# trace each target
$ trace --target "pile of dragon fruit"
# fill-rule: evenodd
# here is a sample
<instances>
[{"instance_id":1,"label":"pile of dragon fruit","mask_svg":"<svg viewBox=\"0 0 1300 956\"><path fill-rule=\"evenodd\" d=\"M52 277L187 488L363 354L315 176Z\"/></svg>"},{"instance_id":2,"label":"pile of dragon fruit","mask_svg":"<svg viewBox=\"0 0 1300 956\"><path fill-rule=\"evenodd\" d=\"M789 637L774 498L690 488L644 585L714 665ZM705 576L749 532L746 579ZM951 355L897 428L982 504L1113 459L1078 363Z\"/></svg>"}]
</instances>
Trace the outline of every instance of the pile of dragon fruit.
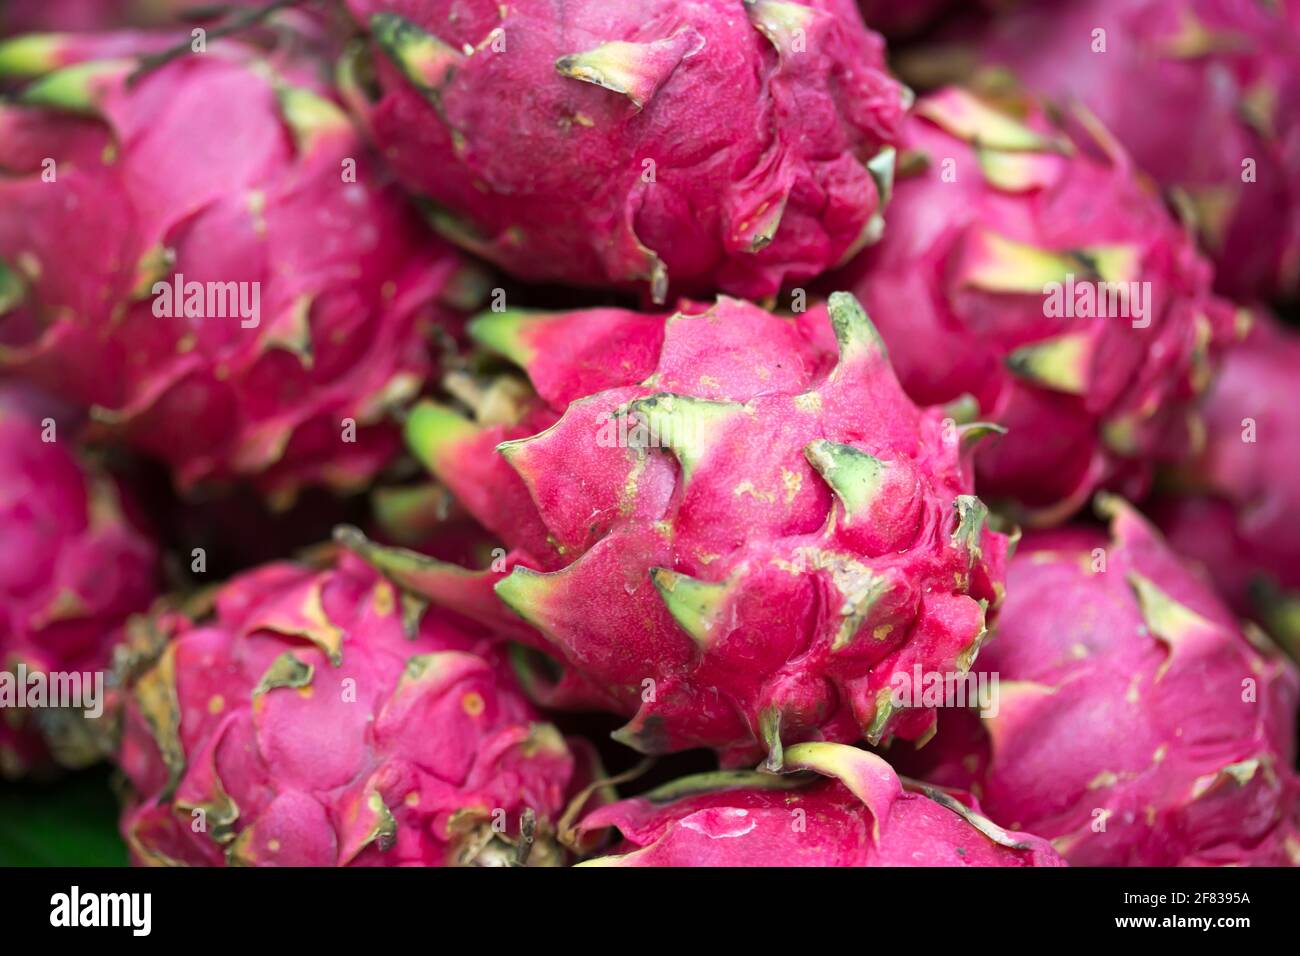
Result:
<instances>
[{"instance_id":1,"label":"pile of dragon fruit","mask_svg":"<svg viewBox=\"0 0 1300 956\"><path fill-rule=\"evenodd\" d=\"M1075 866L1300 865L1300 778L1296 770L1300 621L1300 0L235 0L7 0L0 21L0 792L49 795L89 779L111 805L120 860L140 865Z\"/></svg>"}]
</instances>

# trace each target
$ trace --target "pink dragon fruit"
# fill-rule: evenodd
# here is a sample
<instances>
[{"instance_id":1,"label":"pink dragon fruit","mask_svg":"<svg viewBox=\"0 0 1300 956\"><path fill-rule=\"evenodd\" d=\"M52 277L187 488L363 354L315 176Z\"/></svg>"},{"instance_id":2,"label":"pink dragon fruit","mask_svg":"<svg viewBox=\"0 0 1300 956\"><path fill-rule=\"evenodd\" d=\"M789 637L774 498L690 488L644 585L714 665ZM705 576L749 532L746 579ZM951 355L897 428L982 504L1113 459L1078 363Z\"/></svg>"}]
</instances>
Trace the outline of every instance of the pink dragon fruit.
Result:
<instances>
[{"instance_id":1,"label":"pink dragon fruit","mask_svg":"<svg viewBox=\"0 0 1300 956\"><path fill-rule=\"evenodd\" d=\"M202 55L172 61L132 81L135 61L124 58L65 66L28 86L23 103L0 110L0 238L0 364L90 405L101 430L169 463L179 486L248 477L277 499L310 482L351 490L371 477L400 448L400 433L388 413L418 392L431 367L425 333L432 322L450 315L436 300L458 291L459 260L450 248L429 236L369 156L343 111L317 86L308 62L264 58L241 45L219 40ZM58 62L77 40L45 37L31 66Z\"/></svg>"},{"instance_id":2,"label":"pink dragon fruit","mask_svg":"<svg viewBox=\"0 0 1300 956\"><path fill-rule=\"evenodd\" d=\"M0 37L17 34L57 31L87 32L112 30L132 26L154 26L182 20L189 22L201 13L220 14L247 8L268 7L272 0L224 0L219 4L205 0L6 0L0 11ZM285 10L283 15L307 11Z\"/></svg>"},{"instance_id":3,"label":"pink dragon fruit","mask_svg":"<svg viewBox=\"0 0 1300 956\"><path fill-rule=\"evenodd\" d=\"M980 660L980 670L1000 678L995 712L982 721L971 712L944 713L937 738L917 753L897 755L900 771L973 791L992 819L1013 829L1025 827L1048 838L1072 864L1083 865L1300 864L1295 754L1296 670L1257 630L1243 632L1212 590L1178 561L1146 519L1120 501L1106 500L1112 518L1110 535L1084 527L1032 533L1023 540L1008 571L1008 596L996 631Z\"/></svg>"},{"instance_id":4,"label":"pink dragon fruit","mask_svg":"<svg viewBox=\"0 0 1300 956\"><path fill-rule=\"evenodd\" d=\"M20 86L36 77L93 60L104 60L158 54L180 43L177 33L166 31L109 30L104 32L30 33L0 41L0 84L15 84ZM6 118L6 132L19 133L22 127L10 124Z\"/></svg>"},{"instance_id":5,"label":"pink dragon fruit","mask_svg":"<svg viewBox=\"0 0 1300 956\"><path fill-rule=\"evenodd\" d=\"M57 30L72 31L86 31L110 29L124 25L135 6L134 0L8 0L0 9L0 37L22 33Z\"/></svg>"},{"instance_id":6,"label":"pink dragon fruit","mask_svg":"<svg viewBox=\"0 0 1300 956\"><path fill-rule=\"evenodd\" d=\"M1179 494L1167 496L1153 505L1151 512L1177 552L1201 564L1237 614L1257 619L1295 656L1300 657L1300 489L1295 478L1295 463L1300 460L1300 407L1294 400L1295 384L1300 378L1300 336L1284 328L1263 310L1255 310L1245 343L1227 353L1222 370L1200 408L1207 441L1198 459L1179 476Z\"/></svg>"},{"instance_id":7,"label":"pink dragon fruit","mask_svg":"<svg viewBox=\"0 0 1300 956\"><path fill-rule=\"evenodd\" d=\"M956 87L922 98L904 130L905 155L890 212L892 233L832 281L837 287L854 286L882 333L904 387L919 404L949 403L970 395L983 416L1008 428L1008 434L978 462L980 494L1005 502L1021 519L1034 524L1055 524L1080 508L1098 487L1109 486L1138 498L1149 484L1153 461L1179 459L1190 447L1189 402L1208 380L1217 350L1234 337L1234 310L1210 294L1211 270L1103 130L1081 117L1075 127L1051 124L1033 102L998 108Z\"/></svg>"},{"instance_id":8,"label":"pink dragon fruit","mask_svg":"<svg viewBox=\"0 0 1300 956\"><path fill-rule=\"evenodd\" d=\"M820 777L774 775L747 771L725 771L688 777L637 798L602 807L581 820L579 831L593 836L613 826L625 838L610 855L580 864L595 866L821 866L851 867L896 866L1064 866L1064 862L1045 840L1029 834L1008 832L986 819L969 795L901 780L885 761L873 754L842 744L820 742L798 744L787 750L786 767L792 771L815 771Z\"/></svg>"},{"instance_id":9,"label":"pink dragon fruit","mask_svg":"<svg viewBox=\"0 0 1300 956\"><path fill-rule=\"evenodd\" d=\"M571 669L552 691L552 701L593 703L634 717L615 737L649 754L709 745L729 764L751 762L765 751L770 768L780 768L783 745L810 739L844 741L923 736L934 722L933 711L893 709L888 684L893 670L964 670L979 649L987 609L999 601L1006 539L985 529L986 508L970 492L969 437L938 409L919 410L901 391L872 325L852 296L841 293L794 319L781 318L743 301L722 299L708 311L664 317L607 309L558 315L490 313L470 324L473 337L524 367L539 394L530 400L518 383L480 390L477 423L433 402L417 406L407 424L413 450L481 522L512 548L481 574L369 545L352 529L339 535L405 586L561 655ZM501 621L501 601L541 633Z\"/></svg>"},{"instance_id":10,"label":"pink dragon fruit","mask_svg":"<svg viewBox=\"0 0 1300 956\"><path fill-rule=\"evenodd\" d=\"M846 258L878 235L893 162L892 143L906 106L905 91L885 72L880 37L865 30L851 0L567 0L524 0L504 6L495 0L348 0L384 55L375 58L379 98L363 96L359 64L349 85L375 139L404 182L434 203L430 217L448 237L524 279L640 288L662 303L669 288L685 293L726 291L753 298L773 295L785 281L812 277Z\"/></svg>"},{"instance_id":11,"label":"pink dragon fruit","mask_svg":"<svg viewBox=\"0 0 1300 956\"><path fill-rule=\"evenodd\" d=\"M122 656L130 677L119 762L134 791L122 818L122 832L137 863L165 865L432 865L559 864L564 858L553 838L556 824L582 774L594 770L588 750L576 750L523 699L495 643L480 630L449 616L424 615L360 560L344 552L333 565L319 569L284 563L266 565L235 578L215 596L215 616L204 619L168 612L133 630L138 643Z\"/></svg>"},{"instance_id":12,"label":"pink dragon fruit","mask_svg":"<svg viewBox=\"0 0 1300 956\"><path fill-rule=\"evenodd\" d=\"M1008 70L1028 88L1062 98L1079 98L1098 115L1146 172L1187 200L1202 238L1218 264L1218 287L1235 297L1294 296L1300 292L1300 70L1300 2L1265 3L1236 0L1072 0L1066 3L1028 4L1018 14L994 21L979 46L982 61Z\"/></svg>"},{"instance_id":13,"label":"pink dragon fruit","mask_svg":"<svg viewBox=\"0 0 1300 956\"><path fill-rule=\"evenodd\" d=\"M128 615L146 609L155 595L157 555L154 545L131 521L116 483L104 474L83 468L70 451L72 418L40 395L8 382L0 385L0 670L71 674L103 671L110 664L110 649ZM52 756L67 764L79 764L98 755L82 746L90 741L64 711L15 708L16 699L0 702L0 777L17 776ZM43 729L52 753L38 739Z\"/></svg>"}]
</instances>

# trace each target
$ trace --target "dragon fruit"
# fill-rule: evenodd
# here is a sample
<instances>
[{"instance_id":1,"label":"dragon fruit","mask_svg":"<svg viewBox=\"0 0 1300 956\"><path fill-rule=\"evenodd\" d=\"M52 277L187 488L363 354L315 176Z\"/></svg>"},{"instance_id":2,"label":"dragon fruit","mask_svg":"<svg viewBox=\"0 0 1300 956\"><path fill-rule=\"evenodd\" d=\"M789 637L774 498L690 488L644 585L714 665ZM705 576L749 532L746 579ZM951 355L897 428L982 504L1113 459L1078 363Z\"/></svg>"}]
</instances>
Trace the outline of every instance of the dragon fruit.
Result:
<instances>
[{"instance_id":1,"label":"dragon fruit","mask_svg":"<svg viewBox=\"0 0 1300 956\"><path fill-rule=\"evenodd\" d=\"M8 35L55 31L87 32L112 30L132 26L153 26L181 20L188 22L197 18L206 21L212 16L244 8L269 7L272 0L225 0L221 3L212 3L205 0L7 0L0 10L0 37ZM286 9L285 14L300 12Z\"/></svg>"},{"instance_id":2,"label":"dragon fruit","mask_svg":"<svg viewBox=\"0 0 1300 956\"><path fill-rule=\"evenodd\" d=\"M136 62L124 57L65 66L30 84L19 103L0 110L0 244L0 364L90 406L102 437L124 440L170 464L179 487L248 478L279 501L307 482L348 490L363 484L400 449L400 431L388 414L416 393L430 372L427 327L453 316L438 300L461 292L463 272L452 249L429 235L366 150L343 111L316 84L309 61L263 56L239 44L218 40L204 54L167 63L131 81ZM77 39L46 36L26 63L36 71L65 60Z\"/></svg>"},{"instance_id":3,"label":"dragon fruit","mask_svg":"<svg viewBox=\"0 0 1300 956\"><path fill-rule=\"evenodd\" d=\"M1177 477L1177 492L1152 504L1152 514L1176 551L1201 564L1237 614L1255 618L1295 656L1300 657L1300 490L1293 475L1300 456L1300 408L1294 400L1295 384L1300 377L1300 338L1262 310L1254 310L1249 334L1242 345L1228 352L1221 371L1200 409L1206 436L1203 453Z\"/></svg>"},{"instance_id":4,"label":"dragon fruit","mask_svg":"<svg viewBox=\"0 0 1300 956\"><path fill-rule=\"evenodd\" d=\"M119 761L133 793L123 814L122 831L136 863L211 865L477 865L562 863L554 827L583 774L594 771L589 751L572 748L522 697L494 640L464 621L420 612L368 566L347 552L322 569L279 562L239 575L217 593L210 619L168 611L133 629L134 642L122 656L128 691Z\"/></svg>"},{"instance_id":5,"label":"dragon fruit","mask_svg":"<svg viewBox=\"0 0 1300 956\"><path fill-rule=\"evenodd\" d=\"M978 651L988 609L1000 599L1006 538L985 528L986 510L972 492L968 452L983 426L959 428L938 409L920 410L902 393L871 323L852 296L841 293L794 318L779 318L749 303L724 298L705 311L658 316L607 309L556 315L489 313L471 323L471 336L524 367L539 394L530 398L517 384L479 390L476 423L447 407L424 402L408 418L408 437L415 452L473 515L512 549L479 573L370 545L353 529L339 535L405 586L481 620L501 620L501 601L537 630L530 635L518 620L502 631L559 655L570 667L550 686L534 674L534 690L632 715L615 738L648 754L709 745L731 766L766 755L770 768L780 768L783 746L809 739L844 741L922 736L934 724L934 711L894 709L888 681L895 670L962 671Z\"/></svg>"},{"instance_id":6,"label":"dragon fruit","mask_svg":"<svg viewBox=\"0 0 1300 956\"><path fill-rule=\"evenodd\" d=\"M778 776L750 771L724 771L685 778L648 794L595 810L580 822L579 831L593 836L613 826L625 837L612 854L581 865L622 866L1061 866L1065 864L1047 841L1029 834L1008 832L986 819L970 796L900 779L885 761L874 754L842 744L819 742L798 744L787 750L786 765L790 771L813 771L820 775Z\"/></svg>"},{"instance_id":7,"label":"dragon fruit","mask_svg":"<svg viewBox=\"0 0 1300 956\"><path fill-rule=\"evenodd\" d=\"M44 397L10 382L0 384L0 668L18 676L20 664L29 673L81 674L104 671L110 663L110 649L128 615L146 609L155 595L157 556L155 545L131 522L130 509L115 482L105 474L84 468L70 450L72 418ZM68 712L51 709L16 709L9 700L0 705L0 776L15 776L47 764L51 756L74 766L97 756L82 726L67 718Z\"/></svg>"},{"instance_id":8,"label":"dragon fruit","mask_svg":"<svg viewBox=\"0 0 1300 956\"><path fill-rule=\"evenodd\" d=\"M1300 2L1256 3L1233 0L1073 0L1067 3L1027 4L1019 13L993 22L979 45L978 58L999 68L983 79L998 83L1006 70L1028 88L1058 97L1080 99L1099 116L1144 170L1188 202L1203 241L1217 262L1219 288L1237 298L1300 294L1300 71Z\"/></svg>"},{"instance_id":9,"label":"dragon fruit","mask_svg":"<svg viewBox=\"0 0 1300 956\"><path fill-rule=\"evenodd\" d=\"M0 11L0 36L49 30L81 31L102 30L122 26L130 17L135 7L134 0L8 0Z\"/></svg>"},{"instance_id":10,"label":"dragon fruit","mask_svg":"<svg viewBox=\"0 0 1300 956\"><path fill-rule=\"evenodd\" d=\"M344 70L358 111L402 180L432 203L431 220L450 238L523 279L637 288L662 303L670 288L684 294L727 292L756 299L774 294L785 281L813 277L877 237L893 161L892 143L909 96L884 70L882 40L864 28L852 0L567 0L523 0L505 6L493 0L348 0L353 14L369 28L381 55ZM373 98L365 94L371 72L379 85Z\"/></svg>"},{"instance_id":11,"label":"dragon fruit","mask_svg":"<svg viewBox=\"0 0 1300 956\"><path fill-rule=\"evenodd\" d=\"M995 106L955 86L921 99L904 130L904 152L890 213L891 233L831 281L838 287L854 287L883 334L904 389L921 405L976 400L981 415L1009 430L978 464L979 491L1031 524L1055 524L1079 509L1098 487L1111 487L1135 498L1146 492L1154 461L1180 459L1193 447L1188 417L1190 402L1209 380L1216 354L1235 334L1234 310L1211 294L1211 268L1135 173L1121 149L1086 115L1058 127L1032 101Z\"/></svg>"},{"instance_id":12,"label":"dragon fruit","mask_svg":"<svg viewBox=\"0 0 1300 956\"><path fill-rule=\"evenodd\" d=\"M1295 754L1296 670L1257 630L1243 632L1212 590L1180 562L1145 519L1121 501L1103 499L1112 516L1109 538L1097 529L1078 527L1031 533L1022 542L1008 570L1007 602L978 665L1000 679L995 713L981 719L961 710L944 713L937 737L919 752L897 754L899 769L945 785L971 788L992 819L1009 828L1027 828L1048 838L1073 865L1300 864Z\"/></svg>"}]
</instances>

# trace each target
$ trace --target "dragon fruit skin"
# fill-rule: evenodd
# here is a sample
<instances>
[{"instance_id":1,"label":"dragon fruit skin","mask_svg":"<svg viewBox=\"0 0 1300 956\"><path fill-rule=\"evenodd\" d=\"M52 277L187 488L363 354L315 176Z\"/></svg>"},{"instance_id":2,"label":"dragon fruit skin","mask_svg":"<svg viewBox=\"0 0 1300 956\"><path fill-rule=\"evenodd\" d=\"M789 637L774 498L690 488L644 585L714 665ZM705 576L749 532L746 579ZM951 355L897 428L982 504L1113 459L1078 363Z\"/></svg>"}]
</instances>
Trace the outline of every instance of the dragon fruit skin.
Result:
<instances>
[{"instance_id":1,"label":"dragon fruit skin","mask_svg":"<svg viewBox=\"0 0 1300 956\"><path fill-rule=\"evenodd\" d=\"M1256 632L1244 634L1209 586L1177 559L1150 524L1127 505L1115 502L1109 538L1087 527L1029 533L1009 565L1007 601L979 663L980 670L999 675L998 713L981 721L971 712L944 713L937 737L918 753L898 755L900 770L945 785L971 788L991 818L1010 828L1025 827L1046 837L1074 865L1300 865L1300 814L1294 770L1297 676L1293 665Z\"/></svg>"},{"instance_id":2,"label":"dragon fruit skin","mask_svg":"<svg viewBox=\"0 0 1300 956\"><path fill-rule=\"evenodd\" d=\"M921 737L934 722L934 711L894 709L888 681L895 670L964 670L978 649L988 608L999 603L1006 539L984 528L986 509L970 492L970 438L939 410L918 410L901 392L871 324L851 295L839 295L791 320L726 297L704 312L682 312L670 318L609 309L554 315L490 313L471 323L471 336L524 367L540 395L515 420L481 425L432 402L417 406L407 423L411 447L469 511L512 549L492 570L477 573L372 545L347 528L339 536L403 585L563 658L569 674L551 689L553 703L596 705L633 716L615 738L648 754L709 745L730 765L751 763L765 751L771 768L780 767L782 746L807 739L848 740ZM838 364L826 344L833 334L839 345ZM504 605L524 619L502 622Z\"/></svg>"},{"instance_id":3,"label":"dragon fruit skin","mask_svg":"<svg viewBox=\"0 0 1300 956\"><path fill-rule=\"evenodd\" d=\"M427 328L452 316L436 299L452 292L459 273L458 255L426 232L393 185L387 183L343 112L316 88L307 63L264 60L247 48L223 40L201 55L170 62L128 85L133 60L121 59L72 65L36 81L24 94L28 105L0 106L0 166L11 174L0 189L0 365L91 406L100 430L169 463L182 490L202 481L254 480L271 497L287 497L306 482L348 491L366 482L400 447L400 432L388 415L417 392L430 371ZM236 283L247 297L258 289L259 319L155 315L157 281L174 287L179 275L188 283ZM42 181L42 156L56 159L56 181ZM57 50L61 39L46 39L42 50Z\"/></svg>"},{"instance_id":4,"label":"dragon fruit skin","mask_svg":"<svg viewBox=\"0 0 1300 956\"><path fill-rule=\"evenodd\" d=\"M156 26L179 21L190 23L198 12L268 6L272 0L232 0L219 4L210 3L205 0L7 0L0 12L0 37L40 32L81 32L109 31L127 27ZM289 10L281 13L294 13L299 11Z\"/></svg>"},{"instance_id":5,"label":"dragon fruit skin","mask_svg":"<svg viewBox=\"0 0 1300 956\"><path fill-rule=\"evenodd\" d=\"M638 0L634 2L526 0L504 6L493 0L349 0L349 8L376 40L379 98L353 97L379 147L408 186L434 203L433 222L450 238L521 278L586 286L639 288L661 303L668 292L710 295L719 290L755 299L772 295L786 282L811 277L840 262L877 235L893 159L891 144L907 105L905 93L883 67L883 42L864 28L851 0Z\"/></svg>"},{"instance_id":6,"label":"dragon fruit skin","mask_svg":"<svg viewBox=\"0 0 1300 956\"><path fill-rule=\"evenodd\" d=\"M9 0L0 11L0 37L10 35L52 30L85 31L109 29L120 26L135 6L134 0Z\"/></svg>"},{"instance_id":7,"label":"dragon fruit skin","mask_svg":"<svg viewBox=\"0 0 1300 956\"><path fill-rule=\"evenodd\" d=\"M158 554L153 542L133 524L119 488L107 475L83 468L68 448L71 442L70 416L30 389L8 382L0 384L0 668L12 670L21 663L31 672L81 673L106 669L110 662L110 649L128 615L147 608L155 595ZM51 754L39 739L34 713L7 709L0 713L0 776L15 776L47 762ZM72 741L50 740L54 756L73 764L84 759L63 745Z\"/></svg>"},{"instance_id":8,"label":"dragon fruit skin","mask_svg":"<svg viewBox=\"0 0 1300 956\"><path fill-rule=\"evenodd\" d=\"M1300 488L1294 478L1294 463L1300 459L1300 409L1292 399L1300 369L1300 338L1261 309L1253 312L1250 332L1241 345L1227 352L1219 374L1200 408L1206 437L1202 454L1179 475L1180 492L1154 502L1151 513L1176 551L1202 566L1237 614L1257 619L1295 656L1300 656Z\"/></svg>"},{"instance_id":9,"label":"dragon fruit skin","mask_svg":"<svg viewBox=\"0 0 1300 956\"><path fill-rule=\"evenodd\" d=\"M156 618L143 647L164 637L131 678L119 762L135 793L123 815L122 830L137 863L211 865L439 865L508 862L519 839L521 815L530 808L537 817L537 835L530 863L558 863L563 859L548 838L589 756L573 749L520 695L493 639L450 617L427 614L417 622L392 586L357 558L344 553L333 566L321 569L276 562L238 576L219 591L211 620L195 620L175 613Z\"/></svg>"},{"instance_id":10,"label":"dragon fruit skin","mask_svg":"<svg viewBox=\"0 0 1300 956\"><path fill-rule=\"evenodd\" d=\"M1027 88L1061 98L1077 97L1096 113L1148 174L1189 199L1204 243L1216 260L1218 287L1235 298L1292 297L1300 293L1300 76L1294 66L1300 55L1300 4L1288 0L1275 4L1212 0L1074 0L1070 3L1027 4L1018 13L993 22L978 48L981 61L1006 69ZM1106 52L1093 53L1094 30L1106 30ZM1255 160L1255 181L1243 183L1243 160Z\"/></svg>"},{"instance_id":11,"label":"dragon fruit skin","mask_svg":"<svg viewBox=\"0 0 1300 956\"><path fill-rule=\"evenodd\" d=\"M592 835L614 826L625 839L611 854L580 865L639 867L646 866L1064 866L1064 862L1045 840L1029 834L1007 832L986 820L970 796L903 782L881 757L843 744L818 742L794 745L787 752L786 769L813 771L824 778L804 779L745 771L725 771L685 778L646 795L599 808L581 821L578 830Z\"/></svg>"},{"instance_id":12,"label":"dragon fruit skin","mask_svg":"<svg viewBox=\"0 0 1300 956\"><path fill-rule=\"evenodd\" d=\"M1031 102L1023 121L954 86L921 99L905 128L903 162L890 209L891 234L829 281L855 289L884 337L903 385L918 404L940 404L973 395L983 417L1007 427L1009 433L979 459L978 483L982 496L1004 503L1026 524L1053 524L1079 509L1099 486L1141 498L1149 484L1153 461L1176 460L1190 452L1194 435L1188 422L1191 401L1208 380L1218 351L1235 336L1234 311L1210 293L1211 269L1102 129L1080 122L1078 130L1053 126ZM1099 282L1150 284L1144 317L1056 317L1047 283L1096 292Z\"/></svg>"}]
</instances>

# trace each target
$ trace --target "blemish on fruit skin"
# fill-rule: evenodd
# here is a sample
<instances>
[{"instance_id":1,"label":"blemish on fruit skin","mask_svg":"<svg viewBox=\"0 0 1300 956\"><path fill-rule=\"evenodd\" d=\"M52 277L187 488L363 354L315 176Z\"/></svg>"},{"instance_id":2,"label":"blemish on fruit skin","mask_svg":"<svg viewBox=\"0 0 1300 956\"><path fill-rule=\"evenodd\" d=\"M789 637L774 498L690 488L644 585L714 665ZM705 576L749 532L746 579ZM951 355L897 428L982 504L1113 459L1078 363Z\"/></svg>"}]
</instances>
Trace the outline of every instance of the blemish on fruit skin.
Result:
<instances>
[{"instance_id":1,"label":"blemish on fruit skin","mask_svg":"<svg viewBox=\"0 0 1300 956\"><path fill-rule=\"evenodd\" d=\"M1112 771L1101 771L1088 783L1086 789L1093 790L1108 787L1112 787L1119 782L1119 776ZM1017 824L1013 829L1021 829Z\"/></svg>"},{"instance_id":2,"label":"blemish on fruit skin","mask_svg":"<svg viewBox=\"0 0 1300 956\"><path fill-rule=\"evenodd\" d=\"M277 839L273 838L267 842L267 849L273 853L278 853L281 848L281 842Z\"/></svg>"},{"instance_id":3,"label":"blemish on fruit skin","mask_svg":"<svg viewBox=\"0 0 1300 956\"><path fill-rule=\"evenodd\" d=\"M248 196L248 206L251 217L254 232L260 237L265 237L267 230L267 226L264 216L266 201L265 193L259 190L252 190Z\"/></svg>"},{"instance_id":4,"label":"blemish on fruit skin","mask_svg":"<svg viewBox=\"0 0 1300 956\"><path fill-rule=\"evenodd\" d=\"M20 272L29 279L33 281L39 279L42 273L42 267L40 261L34 254L29 251L23 251L18 254L15 261Z\"/></svg>"},{"instance_id":5,"label":"blemish on fruit skin","mask_svg":"<svg viewBox=\"0 0 1300 956\"><path fill-rule=\"evenodd\" d=\"M1138 687L1140 679L1139 674L1134 676L1127 689L1125 695L1125 702L1135 707L1139 702L1140 697Z\"/></svg>"},{"instance_id":6,"label":"blemish on fruit skin","mask_svg":"<svg viewBox=\"0 0 1300 956\"><path fill-rule=\"evenodd\" d=\"M752 481L746 480L735 487L733 494L737 496L745 494L749 495L757 500L770 504L776 503L776 496L771 492L761 492L757 490Z\"/></svg>"},{"instance_id":7,"label":"blemish on fruit skin","mask_svg":"<svg viewBox=\"0 0 1300 956\"><path fill-rule=\"evenodd\" d=\"M822 407L822 402L820 394L816 392L806 392L794 397L793 402L796 408L805 413L810 414L816 414L820 412Z\"/></svg>"},{"instance_id":8,"label":"blemish on fruit skin","mask_svg":"<svg viewBox=\"0 0 1300 956\"><path fill-rule=\"evenodd\" d=\"M465 713L472 717L478 717L485 711L485 703L481 695L476 692L472 691L465 694L462 698L461 704Z\"/></svg>"},{"instance_id":9,"label":"blemish on fruit skin","mask_svg":"<svg viewBox=\"0 0 1300 956\"><path fill-rule=\"evenodd\" d=\"M225 707L225 703L224 696L220 694L216 694L211 697L208 702L208 714L213 715L221 713Z\"/></svg>"},{"instance_id":10,"label":"blemish on fruit skin","mask_svg":"<svg viewBox=\"0 0 1300 956\"><path fill-rule=\"evenodd\" d=\"M392 616L396 606L396 598L392 586L386 581L381 580L375 584L372 599L372 605L376 614L382 617Z\"/></svg>"},{"instance_id":11,"label":"blemish on fruit skin","mask_svg":"<svg viewBox=\"0 0 1300 956\"><path fill-rule=\"evenodd\" d=\"M403 801L406 806L413 809L419 806L420 802L420 795L418 791L413 790L406 795Z\"/></svg>"},{"instance_id":12,"label":"blemish on fruit skin","mask_svg":"<svg viewBox=\"0 0 1300 956\"><path fill-rule=\"evenodd\" d=\"M790 471L782 468L782 479L786 489L786 497L785 502L787 505L791 504L801 487L802 483L802 475L797 472Z\"/></svg>"}]
</instances>

